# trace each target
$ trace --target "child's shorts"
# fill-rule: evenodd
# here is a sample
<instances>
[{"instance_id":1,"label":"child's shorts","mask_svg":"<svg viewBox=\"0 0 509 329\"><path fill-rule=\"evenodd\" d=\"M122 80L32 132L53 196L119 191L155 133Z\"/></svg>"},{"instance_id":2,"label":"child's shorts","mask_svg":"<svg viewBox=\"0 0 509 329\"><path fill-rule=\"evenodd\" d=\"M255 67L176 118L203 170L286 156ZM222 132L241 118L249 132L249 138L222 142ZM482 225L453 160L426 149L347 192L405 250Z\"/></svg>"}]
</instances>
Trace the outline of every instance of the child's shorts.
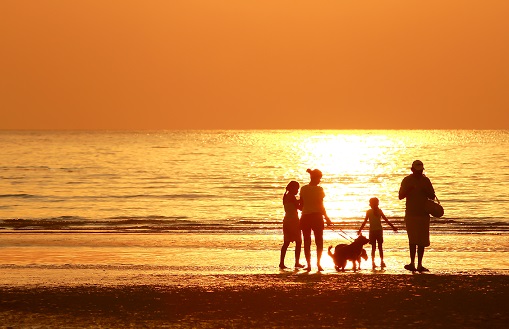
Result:
<instances>
[{"instance_id":1,"label":"child's shorts","mask_svg":"<svg viewBox=\"0 0 509 329\"><path fill-rule=\"evenodd\" d=\"M383 230L377 230L373 231L370 231L369 234L369 243L372 245L376 244L374 243L382 244L383 242Z\"/></svg>"}]
</instances>

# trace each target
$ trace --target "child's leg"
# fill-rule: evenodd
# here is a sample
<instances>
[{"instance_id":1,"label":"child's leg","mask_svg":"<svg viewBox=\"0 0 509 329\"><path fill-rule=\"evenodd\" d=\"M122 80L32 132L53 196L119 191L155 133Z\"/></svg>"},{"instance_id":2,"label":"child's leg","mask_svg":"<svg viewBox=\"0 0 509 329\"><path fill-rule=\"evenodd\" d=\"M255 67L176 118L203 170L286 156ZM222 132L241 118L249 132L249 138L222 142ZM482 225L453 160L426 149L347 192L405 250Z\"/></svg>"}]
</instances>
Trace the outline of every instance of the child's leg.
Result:
<instances>
[{"instance_id":1,"label":"child's leg","mask_svg":"<svg viewBox=\"0 0 509 329\"><path fill-rule=\"evenodd\" d=\"M385 267L383 252L383 248L382 243L379 243L378 246L379 253L381 260L381 267Z\"/></svg>"},{"instance_id":2,"label":"child's leg","mask_svg":"<svg viewBox=\"0 0 509 329\"><path fill-rule=\"evenodd\" d=\"M371 253L372 262L372 266L375 267L376 267L375 263L375 259L376 245L376 241L373 241Z\"/></svg>"},{"instance_id":3,"label":"child's leg","mask_svg":"<svg viewBox=\"0 0 509 329\"><path fill-rule=\"evenodd\" d=\"M285 241L284 242L281 249L280 260L279 267L282 269L286 268L285 264L284 266L284 261L287 249L290 243L291 242Z\"/></svg>"},{"instance_id":4,"label":"child's leg","mask_svg":"<svg viewBox=\"0 0 509 329\"><path fill-rule=\"evenodd\" d=\"M301 240L297 240L296 242L295 251L295 267L302 267L300 263L300 257L302 242Z\"/></svg>"}]
</instances>

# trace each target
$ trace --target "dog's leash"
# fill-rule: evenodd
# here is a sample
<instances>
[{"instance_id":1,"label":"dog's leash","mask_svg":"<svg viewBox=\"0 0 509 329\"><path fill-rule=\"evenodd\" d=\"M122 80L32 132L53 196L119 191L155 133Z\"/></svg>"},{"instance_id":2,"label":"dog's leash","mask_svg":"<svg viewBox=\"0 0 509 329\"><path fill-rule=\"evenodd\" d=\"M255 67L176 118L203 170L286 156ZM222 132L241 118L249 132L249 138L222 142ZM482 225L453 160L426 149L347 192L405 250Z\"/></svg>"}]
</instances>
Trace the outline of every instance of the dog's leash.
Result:
<instances>
[{"instance_id":1,"label":"dog's leash","mask_svg":"<svg viewBox=\"0 0 509 329\"><path fill-rule=\"evenodd\" d=\"M331 225L330 227L332 231L333 231L343 238L348 239L346 240L354 241L355 239L350 237L349 235L340 228L338 228L340 232L337 231L333 229Z\"/></svg>"}]
</instances>

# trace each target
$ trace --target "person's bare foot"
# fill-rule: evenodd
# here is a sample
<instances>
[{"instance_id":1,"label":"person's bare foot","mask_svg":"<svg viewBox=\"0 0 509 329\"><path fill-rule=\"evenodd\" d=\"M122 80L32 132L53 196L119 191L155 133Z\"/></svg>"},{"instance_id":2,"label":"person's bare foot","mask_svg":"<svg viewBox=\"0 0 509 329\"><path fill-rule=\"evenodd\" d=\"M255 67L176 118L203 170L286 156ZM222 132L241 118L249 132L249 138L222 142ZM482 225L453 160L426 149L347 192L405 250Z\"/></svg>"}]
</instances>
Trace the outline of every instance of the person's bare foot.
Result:
<instances>
[{"instance_id":1,"label":"person's bare foot","mask_svg":"<svg viewBox=\"0 0 509 329\"><path fill-rule=\"evenodd\" d=\"M317 265L318 271L323 271L323 267L322 269L321 265Z\"/></svg>"},{"instance_id":2,"label":"person's bare foot","mask_svg":"<svg viewBox=\"0 0 509 329\"><path fill-rule=\"evenodd\" d=\"M386 266L386 265L382 260L380 267L381 265L381 268L385 268Z\"/></svg>"},{"instance_id":3,"label":"person's bare foot","mask_svg":"<svg viewBox=\"0 0 509 329\"><path fill-rule=\"evenodd\" d=\"M289 267L287 267L283 264L279 264L279 268L283 270L283 269L287 269Z\"/></svg>"},{"instance_id":4,"label":"person's bare foot","mask_svg":"<svg viewBox=\"0 0 509 329\"><path fill-rule=\"evenodd\" d=\"M300 269L301 268L305 268L306 266L302 264L298 263L296 263L294 267Z\"/></svg>"}]
</instances>

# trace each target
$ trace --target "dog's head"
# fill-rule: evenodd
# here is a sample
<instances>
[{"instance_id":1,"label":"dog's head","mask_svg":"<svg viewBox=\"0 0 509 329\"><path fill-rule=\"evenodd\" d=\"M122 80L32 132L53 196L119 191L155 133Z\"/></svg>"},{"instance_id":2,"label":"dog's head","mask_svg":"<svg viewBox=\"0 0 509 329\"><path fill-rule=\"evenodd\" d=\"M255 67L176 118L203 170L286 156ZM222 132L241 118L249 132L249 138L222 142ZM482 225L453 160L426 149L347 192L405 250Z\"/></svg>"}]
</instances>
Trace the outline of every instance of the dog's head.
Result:
<instances>
[{"instance_id":1,"label":"dog's head","mask_svg":"<svg viewBox=\"0 0 509 329\"><path fill-rule=\"evenodd\" d=\"M363 248L361 251L361 258L363 258L365 260L369 259L368 258L366 250Z\"/></svg>"},{"instance_id":2,"label":"dog's head","mask_svg":"<svg viewBox=\"0 0 509 329\"><path fill-rule=\"evenodd\" d=\"M355 242L360 244L363 245L367 244L369 241L369 239L362 235L359 235L355 240Z\"/></svg>"}]
</instances>

